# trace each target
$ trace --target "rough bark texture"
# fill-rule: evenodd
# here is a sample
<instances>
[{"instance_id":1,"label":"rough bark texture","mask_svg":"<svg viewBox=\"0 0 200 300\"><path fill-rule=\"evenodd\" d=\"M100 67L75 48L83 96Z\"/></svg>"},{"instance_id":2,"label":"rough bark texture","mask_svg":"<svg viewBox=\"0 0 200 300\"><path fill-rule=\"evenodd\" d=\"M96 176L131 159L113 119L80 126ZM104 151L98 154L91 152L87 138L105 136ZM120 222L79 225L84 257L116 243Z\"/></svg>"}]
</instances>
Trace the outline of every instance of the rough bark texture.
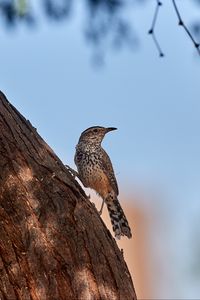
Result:
<instances>
[{"instance_id":1,"label":"rough bark texture","mask_svg":"<svg viewBox=\"0 0 200 300\"><path fill-rule=\"evenodd\" d=\"M55 300L70 299L81 299L85 300L94 299L136 299L135 293L131 278L122 254L119 250L115 241L103 223L94 206L87 198L80 186L68 172L60 160L38 134L32 126L7 100L4 95L0 92L0 300L29 299L40 300L51 299Z\"/></svg>"}]
</instances>

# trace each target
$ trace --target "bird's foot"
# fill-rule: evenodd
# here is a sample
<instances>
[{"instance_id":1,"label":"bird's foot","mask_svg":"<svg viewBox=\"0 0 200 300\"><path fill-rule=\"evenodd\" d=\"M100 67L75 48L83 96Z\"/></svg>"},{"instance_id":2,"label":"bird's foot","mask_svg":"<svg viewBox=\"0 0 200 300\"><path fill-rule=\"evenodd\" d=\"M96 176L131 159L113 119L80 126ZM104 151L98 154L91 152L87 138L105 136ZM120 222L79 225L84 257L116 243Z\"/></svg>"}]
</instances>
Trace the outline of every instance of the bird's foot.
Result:
<instances>
[{"instance_id":1,"label":"bird's foot","mask_svg":"<svg viewBox=\"0 0 200 300\"><path fill-rule=\"evenodd\" d=\"M99 212L100 217L101 215L102 214L105 201L104 199L102 202L101 208Z\"/></svg>"},{"instance_id":2,"label":"bird's foot","mask_svg":"<svg viewBox=\"0 0 200 300\"><path fill-rule=\"evenodd\" d=\"M70 173L74 178L77 177L79 178L79 176L78 172L73 169L67 165L65 165L65 166Z\"/></svg>"}]
</instances>

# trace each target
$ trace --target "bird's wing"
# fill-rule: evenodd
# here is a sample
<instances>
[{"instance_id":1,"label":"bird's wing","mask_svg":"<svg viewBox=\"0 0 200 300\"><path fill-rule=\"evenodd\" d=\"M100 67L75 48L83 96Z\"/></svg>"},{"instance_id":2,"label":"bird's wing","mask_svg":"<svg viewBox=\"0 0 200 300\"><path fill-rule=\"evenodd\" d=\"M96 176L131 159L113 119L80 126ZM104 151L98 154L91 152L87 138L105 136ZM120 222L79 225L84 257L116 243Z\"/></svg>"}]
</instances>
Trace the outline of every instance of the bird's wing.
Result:
<instances>
[{"instance_id":1,"label":"bird's wing","mask_svg":"<svg viewBox=\"0 0 200 300\"><path fill-rule=\"evenodd\" d=\"M112 164L110 159L108 155L105 151L105 150L102 149L103 153L102 160L102 168L105 172L105 173L108 178L111 185L113 189L117 196L119 193L118 186L115 176Z\"/></svg>"}]
</instances>

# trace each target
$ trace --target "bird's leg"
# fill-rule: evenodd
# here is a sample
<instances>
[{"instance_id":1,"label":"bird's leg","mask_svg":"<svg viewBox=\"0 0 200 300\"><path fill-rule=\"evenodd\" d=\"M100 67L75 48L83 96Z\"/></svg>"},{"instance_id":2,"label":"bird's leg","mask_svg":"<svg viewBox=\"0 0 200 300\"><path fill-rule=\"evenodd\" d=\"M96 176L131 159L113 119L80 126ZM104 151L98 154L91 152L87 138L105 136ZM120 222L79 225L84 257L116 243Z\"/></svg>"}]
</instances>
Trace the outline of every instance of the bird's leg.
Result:
<instances>
[{"instance_id":1,"label":"bird's leg","mask_svg":"<svg viewBox=\"0 0 200 300\"><path fill-rule=\"evenodd\" d=\"M99 212L100 216L102 213L105 201L105 199L103 199L102 202L101 208Z\"/></svg>"}]
</instances>

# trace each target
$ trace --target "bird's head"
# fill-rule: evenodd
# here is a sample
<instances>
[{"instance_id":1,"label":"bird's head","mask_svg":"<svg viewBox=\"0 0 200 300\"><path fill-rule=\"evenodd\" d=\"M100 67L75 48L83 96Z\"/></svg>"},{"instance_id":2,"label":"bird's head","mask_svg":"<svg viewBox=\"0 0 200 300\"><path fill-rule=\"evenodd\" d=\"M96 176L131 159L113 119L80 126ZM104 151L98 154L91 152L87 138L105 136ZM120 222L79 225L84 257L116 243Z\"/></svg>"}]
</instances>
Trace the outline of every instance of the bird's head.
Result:
<instances>
[{"instance_id":1,"label":"bird's head","mask_svg":"<svg viewBox=\"0 0 200 300\"><path fill-rule=\"evenodd\" d=\"M79 142L84 142L97 144L101 144L102 141L105 135L105 134L109 132L118 129L114 127L110 127L92 126L94 127L90 127L84 131L82 133L79 139Z\"/></svg>"}]
</instances>

